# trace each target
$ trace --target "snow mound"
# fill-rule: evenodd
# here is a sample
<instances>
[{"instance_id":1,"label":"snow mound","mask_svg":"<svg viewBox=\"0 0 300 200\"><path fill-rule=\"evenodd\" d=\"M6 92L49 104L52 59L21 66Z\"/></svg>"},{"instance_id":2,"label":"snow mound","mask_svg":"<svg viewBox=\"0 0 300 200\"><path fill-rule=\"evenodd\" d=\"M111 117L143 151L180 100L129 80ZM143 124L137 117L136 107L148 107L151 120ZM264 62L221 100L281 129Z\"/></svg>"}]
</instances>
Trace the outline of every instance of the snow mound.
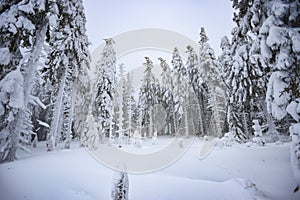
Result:
<instances>
[{"instance_id":1,"label":"snow mound","mask_svg":"<svg viewBox=\"0 0 300 200\"><path fill-rule=\"evenodd\" d=\"M183 178L167 176L168 177L163 177L148 175L146 179L140 176L135 176L131 177L130 195L132 200L144 199L145 200L152 200L154 199L159 200L170 199L175 200L188 199L192 200L194 199L217 200L221 199L224 200L238 200L242 199L246 200L248 199L267 200L263 193L257 188L255 184L250 181L246 179L240 178L236 178L232 179L222 182L210 181L198 179ZM160 184L159 188L155 186L155 190L153 192L153 186L159 182ZM143 183L143 187L139 187L141 180ZM131 188L139 188L138 190Z\"/></svg>"},{"instance_id":2,"label":"snow mound","mask_svg":"<svg viewBox=\"0 0 300 200\"><path fill-rule=\"evenodd\" d=\"M230 147L223 148L217 147L203 160L198 159L199 152L202 146L203 140L195 140L187 152L176 162L172 165L154 173L142 174L128 174L129 191L128 199L133 200L154 200L176 200L187 199L192 200L196 199L215 200L265 199L270 198L275 200L287 199L296 200L300 199L300 192L292 193L296 182L293 176L289 155L289 144L278 145L269 143L263 147L259 146L247 147L243 145L234 144ZM59 150L64 144L59 144L56 152L46 152L45 142L39 142L37 148L32 148L32 156L20 151L18 156L21 160L0 165L0 199L18 200L22 199L39 200L65 200L69 199L80 200L101 200L111 199L112 186L115 179L113 170L104 166L91 157L89 153L83 148L73 148L80 144L72 143L69 150ZM168 143L170 139L166 138L158 138L159 145L152 145L151 140L147 143L143 143L144 146L153 147Z\"/></svg>"}]
</instances>

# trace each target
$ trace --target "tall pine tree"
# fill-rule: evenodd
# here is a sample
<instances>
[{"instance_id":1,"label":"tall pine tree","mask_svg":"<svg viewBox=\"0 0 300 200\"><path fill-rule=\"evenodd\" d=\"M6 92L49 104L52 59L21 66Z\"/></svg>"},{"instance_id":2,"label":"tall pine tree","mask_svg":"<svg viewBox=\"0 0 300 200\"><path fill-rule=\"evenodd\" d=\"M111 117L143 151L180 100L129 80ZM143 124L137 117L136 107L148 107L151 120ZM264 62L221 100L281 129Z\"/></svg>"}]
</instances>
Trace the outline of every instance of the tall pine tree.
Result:
<instances>
[{"instance_id":1,"label":"tall pine tree","mask_svg":"<svg viewBox=\"0 0 300 200\"><path fill-rule=\"evenodd\" d=\"M145 57L146 62L144 63L143 63L145 67L144 76L141 87L140 86L139 100L139 104L141 109L142 117L142 126L146 129L146 133L147 131L149 137L152 137L153 133L153 124L149 123L153 120L153 107L157 102L158 104L157 91L160 88L157 88L157 81L152 72L153 66L153 62L148 58L150 57Z\"/></svg>"},{"instance_id":2,"label":"tall pine tree","mask_svg":"<svg viewBox=\"0 0 300 200\"><path fill-rule=\"evenodd\" d=\"M160 94L161 92L160 104L162 104L167 113L167 118L166 120L167 124L165 132L166 133L170 135L174 134L177 130L177 124L176 120L178 113L177 114L178 105L178 101L174 94L174 82L172 78L172 72L169 65L167 63L163 58L158 58L159 62L160 60L160 65L162 69L161 78L162 82L161 80Z\"/></svg>"},{"instance_id":3,"label":"tall pine tree","mask_svg":"<svg viewBox=\"0 0 300 200\"><path fill-rule=\"evenodd\" d=\"M116 84L116 53L113 47L114 41L110 38L105 40L106 44L101 55L101 59L100 59L96 68L96 79L94 91L95 96L94 97L94 105L95 113L102 136L108 135L109 133L111 134L113 126L113 102Z\"/></svg>"},{"instance_id":4,"label":"tall pine tree","mask_svg":"<svg viewBox=\"0 0 300 200\"><path fill-rule=\"evenodd\" d=\"M55 21L49 35L49 43L51 50L50 54L48 58L50 80L52 81L52 90L51 97L53 109L50 131L48 139L48 150L50 151L54 150L55 144L58 139L65 139L65 148L70 148L72 133L72 125L74 113L74 109L75 81L77 78L79 71L88 66L89 59L88 42L86 35L84 9L83 11L82 1L63 1L57 0L56 14L55 18L60 20Z\"/></svg>"},{"instance_id":5,"label":"tall pine tree","mask_svg":"<svg viewBox=\"0 0 300 200\"><path fill-rule=\"evenodd\" d=\"M206 112L206 116L205 123L208 125L206 134L210 134L218 137L222 136L223 132L225 116L225 110L226 100L225 87L222 80L218 69L216 65L216 61L214 53L208 42L208 36L207 36L204 28L202 27L200 31L200 39L199 43L200 47L199 54L199 70L201 77L202 81L206 84L207 88L208 97L207 107L204 107L210 109Z\"/></svg>"},{"instance_id":6,"label":"tall pine tree","mask_svg":"<svg viewBox=\"0 0 300 200\"><path fill-rule=\"evenodd\" d=\"M18 138L22 136L23 140L22 143L30 143L30 138L33 133L32 128L32 121L31 116L33 107L38 105L44 108L46 107L37 97L33 95L33 91L38 79L37 74L37 70L39 63L39 59L43 50L47 27L50 3L44 0L34 1L26 0L28 1L16 1L8 2L6 1L0 2L1 15L0 16L0 31L2 36L0 42L0 50L3 57L0 61L1 69L1 73L0 80L5 78L6 74L12 80L23 81L17 84L21 87L13 86L16 87L13 91L17 90L22 93L23 97L22 101L19 100L22 105L10 121L17 120L14 131L11 127L7 129L7 113L9 113L9 108L4 109L1 117L4 122L0 130L4 135L0 134L2 145L6 146L0 149L7 152L9 156L8 161L14 160L16 156L15 155L21 140L15 140L15 142L7 146L6 142L10 141L9 137ZM17 72L21 72L23 76L21 80ZM11 130L4 134L2 130ZM13 101L14 96L10 96L10 101ZM7 92L4 86L3 93ZM6 84L3 80L2 84ZM14 78L11 76L17 76Z\"/></svg>"},{"instance_id":7,"label":"tall pine tree","mask_svg":"<svg viewBox=\"0 0 300 200\"><path fill-rule=\"evenodd\" d=\"M188 112L190 104L189 97L189 96L192 91L188 81L188 77L187 70L184 65L181 57L177 48L174 48L174 49L171 62L173 66L173 79L175 83L174 84L174 92L175 96L177 96L179 104L179 111L178 111L181 115L177 117L177 129L176 136L187 136L190 134L190 130L191 126L189 123L189 118L188 120L189 115Z\"/></svg>"}]
</instances>

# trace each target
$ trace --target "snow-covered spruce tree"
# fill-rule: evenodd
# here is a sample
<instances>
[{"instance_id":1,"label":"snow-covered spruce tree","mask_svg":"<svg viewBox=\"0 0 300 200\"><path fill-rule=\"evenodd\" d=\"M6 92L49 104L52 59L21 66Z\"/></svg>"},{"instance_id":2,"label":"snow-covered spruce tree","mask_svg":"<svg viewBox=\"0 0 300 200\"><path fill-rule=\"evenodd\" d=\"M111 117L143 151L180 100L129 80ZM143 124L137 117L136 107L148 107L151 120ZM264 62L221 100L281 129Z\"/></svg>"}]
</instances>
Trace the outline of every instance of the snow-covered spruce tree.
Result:
<instances>
[{"instance_id":1,"label":"snow-covered spruce tree","mask_svg":"<svg viewBox=\"0 0 300 200\"><path fill-rule=\"evenodd\" d=\"M83 5L82 1L74 1L71 3L66 3L63 0L63 9L68 9L73 10L76 12L70 15L70 11L65 12L70 16L66 17L64 24L65 23L70 23L70 29L71 37L67 40L69 44L67 48L74 49L69 55L68 67L66 70L66 86L64 90L64 118L63 125L65 140L65 148L70 148L72 129L72 125L74 114L74 107L75 85L75 81L77 80L79 71L84 71L89 65L89 52L88 47L89 43L87 38L85 25L86 21ZM88 113L86 112L81 114L85 115L84 116L85 119ZM88 103L85 106L86 110L88 107Z\"/></svg>"},{"instance_id":2,"label":"snow-covered spruce tree","mask_svg":"<svg viewBox=\"0 0 300 200\"><path fill-rule=\"evenodd\" d=\"M252 97L252 80L250 76L249 53L250 38L246 35L242 35L241 31L244 30L239 27L235 27L232 31L231 56L232 54L232 64L230 67L230 71L228 75L228 84L227 84L229 91L228 118L229 130L234 136L238 142L244 142L248 140L250 136L250 132L249 129L251 120L250 119L251 104L250 101Z\"/></svg>"},{"instance_id":3,"label":"snow-covered spruce tree","mask_svg":"<svg viewBox=\"0 0 300 200\"><path fill-rule=\"evenodd\" d=\"M250 72L250 76L253 84L252 89L251 110L251 119L254 120L254 119L259 120L260 123L263 124L264 130L263 132L268 134L269 140L273 141L278 140L278 135L274 121L272 117L268 111L267 112L267 107L265 99L267 89L267 85L269 76L270 66L266 64L263 58L260 47L260 39L256 38L253 42L249 52L250 60L249 65L251 70Z\"/></svg>"},{"instance_id":4,"label":"snow-covered spruce tree","mask_svg":"<svg viewBox=\"0 0 300 200\"><path fill-rule=\"evenodd\" d=\"M289 124L285 109L289 102L299 95L299 78L295 78L300 74L297 66L299 63L299 30L299 1L269 1L254 0L252 1L234 1L233 6L237 11L235 14L235 21L240 29L239 34L245 37L248 33L253 39L250 51L250 64L255 66L255 70L261 78L252 79L256 81L254 85L260 85L259 82L263 83L269 78L267 97L268 111L278 122L276 123L284 127ZM277 135L271 118L266 115L269 127L269 132ZM265 87L253 88L253 91L265 92ZM284 128L281 132L287 132ZM271 70L271 75L268 74Z\"/></svg>"},{"instance_id":5,"label":"snow-covered spruce tree","mask_svg":"<svg viewBox=\"0 0 300 200\"><path fill-rule=\"evenodd\" d=\"M220 47L222 51L220 56L218 58L216 63L222 80L225 86L226 96L228 97L230 96L229 92L231 91L230 82L230 77L229 79L230 73L230 68L232 65L231 49L231 45L229 40L226 35L221 40ZM228 117L226 117L224 129L225 133L229 131L228 122ZM226 116L228 116L229 110L229 98L227 98L226 111ZM231 135L233 134L231 133L227 133Z\"/></svg>"},{"instance_id":6,"label":"snow-covered spruce tree","mask_svg":"<svg viewBox=\"0 0 300 200\"><path fill-rule=\"evenodd\" d=\"M177 114L178 102L174 94L174 85L172 77L172 72L169 65L167 63L163 58L158 58L159 62L160 60L160 65L162 69L161 78L161 84L162 82L160 89L161 96L160 101L159 99L161 106L162 104L167 113L167 118L166 120L167 124L166 128L165 133L172 135L176 133L177 129L177 120L176 122Z\"/></svg>"},{"instance_id":7,"label":"snow-covered spruce tree","mask_svg":"<svg viewBox=\"0 0 300 200\"><path fill-rule=\"evenodd\" d=\"M223 78L223 82L225 83L227 96L229 97L227 105L227 116L228 130L229 128L228 138L225 134L225 137L229 140L235 138L235 140L241 141L240 136L243 135L243 127L240 116L240 113L238 109L238 105L236 105L233 101L231 97L232 89L233 87L232 82L236 82L235 81L232 70L232 59L230 50L227 50L230 52L225 52L226 48L222 48L223 51L221 56L225 55L219 59L218 62L220 66L219 69L223 69L221 71L221 75ZM229 49L230 47L225 38L225 42L223 39L221 45L227 45ZM228 57L227 55L228 62L226 62L226 58L225 56L227 53ZM230 143L233 141L227 141Z\"/></svg>"},{"instance_id":8,"label":"snow-covered spruce tree","mask_svg":"<svg viewBox=\"0 0 300 200\"><path fill-rule=\"evenodd\" d=\"M214 53L208 43L208 38L206 34L205 30L202 26L200 33L200 39L199 43L200 47L199 54L199 72L201 76L202 81L207 85L208 97L208 104L207 108L210 109L211 115L208 119L210 120L205 122L209 125L207 134L211 134L218 137L222 136L222 133L224 125L225 116L226 100L225 87L218 69L215 63L215 58Z\"/></svg>"},{"instance_id":9,"label":"snow-covered spruce tree","mask_svg":"<svg viewBox=\"0 0 300 200\"><path fill-rule=\"evenodd\" d=\"M125 112L124 115L127 133L130 138L133 134L134 128L136 123L135 122L134 113L136 105L135 101L133 97L133 92L134 92L132 80L133 80L132 75L132 73L128 72L125 78L124 91L124 97L123 99Z\"/></svg>"},{"instance_id":10,"label":"snow-covered spruce tree","mask_svg":"<svg viewBox=\"0 0 300 200\"><path fill-rule=\"evenodd\" d=\"M266 98L269 112L276 119L287 125L290 123L287 119L288 118L286 108L289 103L300 96L300 71L299 67L300 59L300 49L299 45L300 41L300 35L299 31L300 25L299 21L300 15L299 13L300 5L299 1L292 1L288 2L282 1L272 2L265 5L268 16L260 28L259 36L260 36L266 39L261 41L261 46L263 46L265 51L263 55L271 67L271 74L269 79Z\"/></svg>"},{"instance_id":11,"label":"snow-covered spruce tree","mask_svg":"<svg viewBox=\"0 0 300 200\"><path fill-rule=\"evenodd\" d=\"M203 121L203 130L205 135L209 133L206 132L208 131L211 119L211 111L208 107L209 89L206 80L205 74L214 59L214 53L207 42L208 38L206 34L205 29L202 27L200 30L200 40L198 43L200 44L198 60L198 71L197 80L201 86L201 94L199 97L199 104L201 109Z\"/></svg>"},{"instance_id":12,"label":"snow-covered spruce tree","mask_svg":"<svg viewBox=\"0 0 300 200\"><path fill-rule=\"evenodd\" d=\"M55 7L56 20L52 24L53 26L49 34L49 44L51 51L48 57L49 73L52 84L52 92L51 97L53 108L52 118L49 136L48 139L48 150L50 151L54 150L55 144L61 135L65 142L65 148L70 148L71 137L72 131L71 131L73 119L74 103L74 83L81 68L86 67L89 61L88 42L85 32L85 19L82 1L65 1L59 0L56 1L57 7Z\"/></svg>"},{"instance_id":13,"label":"snow-covered spruce tree","mask_svg":"<svg viewBox=\"0 0 300 200\"><path fill-rule=\"evenodd\" d=\"M294 191L295 192L299 190L300 184L300 98L297 98L289 104L287 108L287 112L292 116L296 123L295 123L290 126L290 130L289 130L292 137L291 152L291 163L294 175L294 176L296 179L298 184Z\"/></svg>"},{"instance_id":14,"label":"snow-covered spruce tree","mask_svg":"<svg viewBox=\"0 0 300 200\"><path fill-rule=\"evenodd\" d=\"M73 129L74 131L73 136L82 138L82 135L86 134L85 130L89 107L91 103L92 99L92 87L91 82L92 82L90 74L90 53L88 47L89 43L88 38L86 32L87 32L86 27L86 19L82 2L75 5L77 12L78 12L73 22L78 25L75 34L77 41L74 45L77 50L75 56L78 60L78 75L75 80L75 84L73 93L75 94L74 105L74 124Z\"/></svg>"},{"instance_id":15,"label":"snow-covered spruce tree","mask_svg":"<svg viewBox=\"0 0 300 200\"><path fill-rule=\"evenodd\" d=\"M112 186L111 196L113 200L128 200L129 192L129 183L128 176L127 172L123 171L118 171L114 173L113 181Z\"/></svg>"},{"instance_id":16,"label":"snow-covered spruce tree","mask_svg":"<svg viewBox=\"0 0 300 200\"><path fill-rule=\"evenodd\" d=\"M250 136L249 128L250 124L247 122L251 122L252 106L251 102L254 98L253 91L253 78L251 72L255 71L255 65L250 65L250 57L249 53L252 40L247 34L249 27L250 22L248 18L243 18L247 16L247 11L250 4L245 1L234 1L233 6L237 11L234 15L234 20L237 25L232 31L231 53L232 59L232 65L229 65L230 70L229 71L227 80L229 80L227 84L228 90L229 99L228 110L228 115L229 131L233 134L237 141L241 142L245 142Z\"/></svg>"},{"instance_id":17,"label":"snow-covered spruce tree","mask_svg":"<svg viewBox=\"0 0 300 200\"><path fill-rule=\"evenodd\" d=\"M30 143L30 138L32 134L36 134L32 130L32 113L33 107L38 105L45 109L44 104L37 97L33 95L33 91L38 79L37 74L37 68L40 63L39 59L42 53L46 32L48 25L48 17L52 3L44 0L33 1L31 0L25 1L13 1L9 2L5 1L0 2L1 14L0 33L5 37L1 37L0 46L1 52L5 57L4 61L1 58L1 76L14 69L19 65L20 66L20 70L23 76L23 86L24 104L25 110L24 110L18 114L18 123L21 124L18 128L22 125L22 131L15 130L24 136L22 143Z\"/></svg>"},{"instance_id":18,"label":"snow-covered spruce tree","mask_svg":"<svg viewBox=\"0 0 300 200\"><path fill-rule=\"evenodd\" d=\"M266 131L273 140L277 138L277 133L273 119L267 111L267 107L265 102L264 97L266 93L267 86L266 84L270 74L269 73L271 65L269 63L268 59L272 58L271 57L270 50L266 46L266 39L265 35L260 35L260 30L264 22L268 16L267 12L267 8L271 5L269 1L254 0L250 2L238 1L233 1L233 6L236 10L234 19L238 27L238 34L242 37L246 38L249 43L249 52L248 70L249 76L252 82L251 88L250 115L251 120L257 119L268 127ZM250 41L249 38L253 38Z\"/></svg>"},{"instance_id":19,"label":"snow-covered spruce tree","mask_svg":"<svg viewBox=\"0 0 300 200\"><path fill-rule=\"evenodd\" d=\"M205 128L203 124L204 120L205 110L206 110L205 101L208 97L206 86L202 79L199 68L198 57L196 53L193 48L189 45L187 47L188 58L186 64L187 68L189 80L189 83L193 89L193 93L195 93L196 99L193 99L193 102L191 111L193 115L192 117L194 121L193 123L197 126L195 132L201 135L205 135Z\"/></svg>"},{"instance_id":20,"label":"snow-covered spruce tree","mask_svg":"<svg viewBox=\"0 0 300 200\"><path fill-rule=\"evenodd\" d=\"M152 109L154 105L154 104L158 103L158 99L156 95L158 90L157 85L157 81L154 76L152 72L153 66L153 62L147 57L145 57L146 62L142 64L145 66L144 77L142 81L142 84L140 88L139 97L139 105L141 109L142 115L142 125L146 130L146 134L147 132L149 137L152 137L153 132L153 128L150 124L150 118L152 118ZM142 135L145 136L147 135Z\"/></svg>"},{"instance_id":21,"label":"snow-covered spruce tree","mask_svg":"<svg viewBox=\"0 0 300 200\"><path fill-rule=\"evenodd\" d=\"M100 130L101 138L107 136L111 137L112 130L113 126L113 103L114 95L116 84L116 53L113 47L114 41L110 38L105 40L106 44L102 52L101 57L96 67L96 78L94 88L94 108L95 116L97 116L98 125Z\"/></svg>"},{"instance_id":22,"label":"snow-covered spruce tree","mask_svg":"<svg viewBox=\"0 0 300 200\"><path fill-rule=\"evenodd\" d=\"M31 49L27 55L25 55L21 69L23 71L24 81L24 102L27 109L25 113L27 119L32 119L26 126L29 133L30 132L33 137L34 141L33 145L36 146L37 140L37 133L33 132L34 123L39 127L43 126L44 124L39 118L39 112L42 110L39 108L46 109L46 106L41 102L39 98L39 94L35 91L37 87L40 87L42 83L41 78L37 70L44 65L43 61L39 58L45 55L45 45L46 32L48 28L49 23L48 18L50 16L53 3L45 0L41 0L37 1L27 1L25 5L19 6L20 11L21 10L29 16L29 18L35 27L34 32L32 39L32 43L27 44Z\"/></svg>"},{"instance_id":23,"label":"snow-covered spruce tree","mask_svg":"<svg viewBox=\"0 0 300 200\"><path fill-rule=\"evenodd\" d=\"M174 91L174 95L178 98L179 106L179 113L181 114L180 118L179 115L176 120L179 120L175 123L177 123L177 129L176 136L178 136L183 135L188 136L190 132L190 126L188 122L188 108L190 104L189 103L189 96L191 92L191 88L188 82L188 78L187 71L183 63L181 56L180 56L177 48L174 48L172 59L171 63L172 63L174 70L173 69Z\"/></svg>"},{"instance_id":24,"label":"snow-covered spruce tree","mask_svg":"<svg viewBox=\"0 0 300 200\"><path fill-rule=\"evenodd\" d=\"M297 123L290 126L290 132L292 136L291 160L295 177L299 180L300 175L299 162L300 159L299 154L299 108L298 103L300 95L300 71L299 67L300 59L300 31L299 33L300 25L300 1L267 1L263 6L264 13L266 13L265 20L263 21L261 26L258 26L258 38L261 38L260 43L262 54L268 65L271 65L271 74L269 79L266 97L268 112L272 114L272 116L286 126L289 126L291 121L288 118L287 112L292 116ZM295 190L299 189L299 182ZM283 129L284 133L287 131Z\"/></svg>"},{"instance_id":25,"label":"snow-covered spruce tree","mask_svg":"<svg viewBox=\"0 0 300 200\"><path fill-rule=\"evenodd\" d=\"M0 81L0 118L1 122L0 127L0 163L12 161L16 160L16 153L18 148L24 148L23 144L28 141L23 139L22 134L27 134L24 124L25 117L24 113L26 109L24 102L24 79L21 73L19 68L10 72Z\"/></svg>"},{"instance_id":26,"label":"snow-covered spruce tree","mask_svg":"<svg viewBox=\"0 0 300 200\"><path fill-rule=\"evenodd\" d=\"M124 130L124 126L124 86L125 79L124 75L125 71L124 70L124 65L122 62L119 66L119 70L118 79L119 77L118 85L116 89L116 98L115 98L118 109L117 111L118 117L116 125L118 128L117 132L118 134L118 146L121 148L123 144L125 128Z\"/></svg>"}]
</instances>

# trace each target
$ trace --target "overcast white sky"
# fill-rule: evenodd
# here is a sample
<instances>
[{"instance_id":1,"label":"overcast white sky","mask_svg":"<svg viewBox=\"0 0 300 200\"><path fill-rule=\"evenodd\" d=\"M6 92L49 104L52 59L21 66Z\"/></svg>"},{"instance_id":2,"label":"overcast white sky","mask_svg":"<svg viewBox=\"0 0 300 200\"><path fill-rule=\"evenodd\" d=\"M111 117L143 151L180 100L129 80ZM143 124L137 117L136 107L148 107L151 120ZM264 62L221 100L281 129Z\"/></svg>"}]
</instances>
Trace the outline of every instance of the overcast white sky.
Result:
<instances>
[{"instance_id":1,"label":"overcast white sky","mask_svg":"<svg viewBox=\"0 0 300 200\"><path fill-rule=\"evenodd\" d=\"M92 44L90 48L91 51L103 42L103 38L113 37L124 32L142 28L161 28L175 31L179 33L183 34L197 42L199 39L199 31L201 26L205 26L211 47L215 50L216 55L220 55L220 50L219 46L221 37L225 35L230 36L230 32L234 25L232 21L233 11L230 0L145 0L83 0L87 19L87 33Z\"/></svg>"}]
</instances>

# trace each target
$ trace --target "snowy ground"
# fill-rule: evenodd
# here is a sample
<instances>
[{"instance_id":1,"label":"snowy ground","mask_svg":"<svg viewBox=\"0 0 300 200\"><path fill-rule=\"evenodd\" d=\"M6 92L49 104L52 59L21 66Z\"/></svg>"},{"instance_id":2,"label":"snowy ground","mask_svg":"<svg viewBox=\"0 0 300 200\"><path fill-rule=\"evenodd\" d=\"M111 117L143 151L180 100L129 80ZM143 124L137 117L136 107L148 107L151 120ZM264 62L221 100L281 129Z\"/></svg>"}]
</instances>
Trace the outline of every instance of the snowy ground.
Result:
<instances>
[{"instance_id":1,"label":"snowy ground","mask_svg":"<svg viewBox=\"0 0 300 200\"><path fill-rule=\"evenodd\" d=\"M289 144L278 145L272 144L262 147L239 145L224 148L216 147L209 156L202 160L197 159L202 144L201 140L197 138L185 155L172 165L154 173L144 174L129 174L129 197L133 200L149 199L153 200L160 199L203 199L207 200L226 199L279 199L300 199L300 192L294 194L293 192L296 182L293 177L289 159ZM0 165L0 200L20 200L24 199L33 200L101 200L110 199L112 177L115 172L99 163L83 148L77 148L74 142L71 150L58 150L54 152L45 152L45 143L39 143L38 148L33 150L33 155L21 154L20 160ZM170 141L169 137L158 140L158 145L154 146L149 142L145 142L141 152L153 151L153 148L161 148ZM133 151L135 147L126 146L127 151Z\"/></svg>"}]
</instances>

